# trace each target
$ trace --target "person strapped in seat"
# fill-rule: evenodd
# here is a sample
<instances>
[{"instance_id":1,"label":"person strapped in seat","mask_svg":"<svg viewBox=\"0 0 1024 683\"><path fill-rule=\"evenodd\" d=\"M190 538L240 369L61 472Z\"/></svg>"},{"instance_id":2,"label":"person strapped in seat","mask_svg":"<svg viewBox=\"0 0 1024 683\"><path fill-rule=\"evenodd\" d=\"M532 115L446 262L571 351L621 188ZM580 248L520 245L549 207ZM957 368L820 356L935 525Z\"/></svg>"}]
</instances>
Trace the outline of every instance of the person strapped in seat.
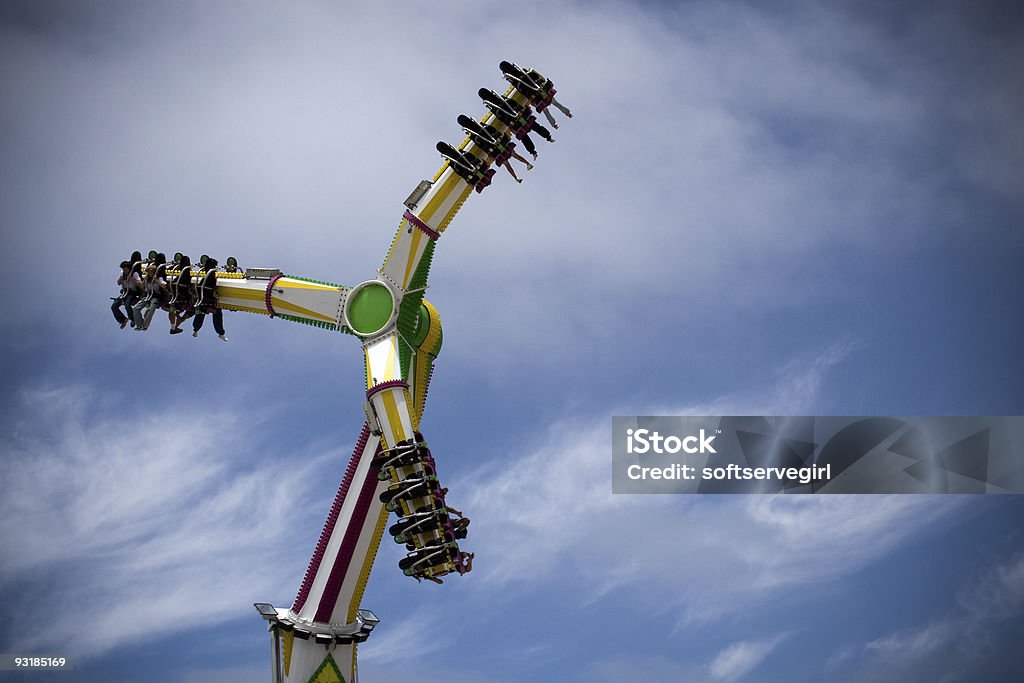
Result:
<instances>
[{"instance_id":1,"label":"person strapped in seat","mask_svg":"<svg viewBox=\"0 0 1024 683\"><path fill-rule=\"evenodd\" d=\"M474 187L476 192L480 192L489 185L495 173L494 169L488 169L489 164L486 159L482 159L467 151L457 149L446 142L440 141L436 144L436 148L449 163L454 171L468 184Z\"/></svg>"},{"instance_id":2,"label":"person strapped in seat","mask_svg":"<svg viewBox=\"0 0 1024 683\"><path fill-rule=\"evenodd\" d=\"M532 68L524 68L506 61L502 61L499 66L505 78L521 93L529 100L531 105L539 112L543 112L549 123L557 130L559 126L550 112L550 105L556 106L567 118L572 118L572 112L556 100L554 96L556 92L553 82Z\"/></svg>"},{"instance_id":3,"label":"person strapped in seat","mask_svg":"<svg viewBox=\"0 0 1024 683\"><path fill-rule=\"evenodd\" d=\"M510 129L515 137L521 140L529 153L536 159L537 155L536 148L528 133L533 131L549 142L553 143L554 139L545 127L536 122L536 118L531 113L528 105L524 106L510 99L502 97L492 90L481 88L478 93L485 105L495 117Z\"/></svg>"},{"instance_id":4,"label":"person strapped in seat","mask_svg":"<svg viewBox=\"0 0 1024 683\"><path fill-rule=\"evenodd\" d=\"M195 293L192 279L193 275L190 257L183 254L175 254L181 257L177 259L178 273L173 277L171 285L172 297L169 303L169 318L171 325L170 334L178 334L182 332L180 324L194 315Z\"/></svg>"},{"instance_id":5,"label":"person strapped in seat","mask_svg":"<svg viewBox=\"0 0 1024 683\"><path fill-rule=\"evenodd\" d=\"M396 511L398 507L397 503L404 501L408 502L418 498L429 497L433 494L434 499L438 499L441 490L436 474L427 476L410 478L392 486L380 494L379 498L388 511Z\"/></svg>"},{"instance_id":6,"label":"person strapped in seat","mask_svg":"<svg viewBox=\"0 0 1024 683\"><path fill-rule=\"evenodd\" d=\"M210 257L205 257L204 265L205 271L198 292L198 298L195 304L195 316L193 322L193 337L197 337L207 314L212 314L214 328L218 338L228 342L223 325L223 312L217 303L217 277L216 273L218 265L217 259Z\"/></svg>"},{"instance_id":7,"label":"person strapped in seat","mask_svg":"<svg viewBox=\"0 0 1024 683\"><path fill-rule=\"evenodd\" d=\"M132 301L132 287L131 283L132 277L132 263L128 260L120 262L121 273L117 279L117 283L120 287L120 291L117 297L112 298L113 302L111 306L111 310L115 319L119 323L121 330L130 322L134 328ZM126 312L122 312L122 306Z\"/></svg>"},{"instance_id":8,"label":"person strapped in seat","mask_svg":"<svg viewBox=\"0 0 1024 683\"><path fill-rule=\"evenodd\" d=\"M406 561L413 556L418 559L408 563L408 567L403 569L403 573L419 580L426 579L439 584L444 582L439 577L454 571L462 575L471 571L475 554L461 551L456 543L450 543L438 550L430 549L425 549L406 557Z\"/></svg>"},{"instance_id":9,"label":"person strapped in seat","mask_svg":"<svg viewBox=\"0 0 1024 683\"><path fill-rule=\"evenodd\" d=\"M422 437L417 431L417 438L400 441L395 447L383 450L375 455L371 463L371 467L379 469L394 468L411 465L423 461L425 457L429 462L434 463L429 451L422 442Z\"/></svg>"},{"instance_id":10,"label":"person strapped in seat","mask_svg":"<svg viewBox=\"0 0 1024 683\"><path fill-rule=\"evenodd\" d=\"M146 294L133 308L133 313L136 331L143 331L147 330L157 309L162 307L166 301L167 284L164 276L165 270L163 259L163 254L156 254L146 267L145 289Z\"/></svg>"},{"instance_id":11,"label":"person strapped in seat","mask_svg":"<svg viewBox=\"0 0 1024 683\"><path fill-rule=\"evenodd\" d=\"M474 144L485 152L488 156L493 158L495 165L503 166L518 183L522 182L511 165L509 159L514 158L525 164L528 171L534 167L530 162L515 151L515 144L508 133L501 133L493 126L489 124L483 124L465 115L459 115L457 120Z\"/></svg>"}]
</instances>

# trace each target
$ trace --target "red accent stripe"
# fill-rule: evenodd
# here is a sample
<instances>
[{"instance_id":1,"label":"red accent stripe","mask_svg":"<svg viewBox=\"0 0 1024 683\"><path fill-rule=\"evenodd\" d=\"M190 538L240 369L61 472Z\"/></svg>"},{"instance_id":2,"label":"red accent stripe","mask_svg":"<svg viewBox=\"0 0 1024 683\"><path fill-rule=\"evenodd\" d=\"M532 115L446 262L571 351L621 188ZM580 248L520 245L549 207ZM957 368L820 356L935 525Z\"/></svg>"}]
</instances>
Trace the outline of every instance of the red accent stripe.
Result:
<instances>
[{"instance_id":1,"label":"red accent stripe","mask_svg":"<svg viewBox=\"0 0 1024 683\"><path fill-rule=\"evenodd\" d=\"M367 390L366 395L367 399L385 389L394 387L409 388L409 384L402 380L391 380L376 384L374 386Z\"/></svg>"},{"instance_id":2,"label":"red accent stripe","mask_svg":"<svg viewBox=\"0 0 1024 683\"><path fill-rule=\"evenodd\" d=\"M304 605L323 558L326 548L335 526L344 500L352 481L363 451L369 438L370 432L368 423L364 423L342 481L340 485L317 545L309 564L297 596L292 607L293 612L299 612Z\"/></svg>"},{"instance_id":3,"label":"red accent stripe","mask_svg":"<svg viewBox=\"0 0 1024 683\"><path fill-rule=\"evenodd\" d=\"M272 306L271 294L273 286L280 278L284 277L281 273L272 277L268 283L265 293L265 305L271 317L275 317L276 313Z\"/></svg>"},{"instance_id":4,"label":"red accent stripe","mask_svg":"<svg viewBox=\"0 0 1024 683\"><path fill-rule=\"evenodd\" d=\"M440 234L431 228L423 221L407 210L404 212L403 217L416 227L426 234L431 239L436 241L439 238Z\"/></svg>"},{"instance_id":5,"label":"red accent stripe","mask_svg":"<svg viewBox=\"0 0 1024 683\"><path fill-rule=\"evenodd\" d=\"M314 620L323 623L328 623L336 605L344 579L351 563L356 545L362 533L368 511L379 483L377 476L378 468L371 467L365 478L343 541L336 558L320 601ZM375 457L382 451L379 443L373 456Z\"/></svg>"}]
</instances>

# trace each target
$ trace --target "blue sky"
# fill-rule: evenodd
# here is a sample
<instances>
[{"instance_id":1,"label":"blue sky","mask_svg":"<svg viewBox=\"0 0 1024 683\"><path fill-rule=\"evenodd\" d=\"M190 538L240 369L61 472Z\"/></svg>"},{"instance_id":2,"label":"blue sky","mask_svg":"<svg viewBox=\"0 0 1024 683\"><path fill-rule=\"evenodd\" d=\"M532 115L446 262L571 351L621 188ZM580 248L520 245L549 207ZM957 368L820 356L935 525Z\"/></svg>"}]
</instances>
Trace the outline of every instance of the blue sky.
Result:
<instances>
[{"instance_id":1,"label":"blue sky","mask_svg":"<svg viewBox=\"0 0 1024 683\"><path fill-rule=\"evenodd\" d=\"M118 330L108 311L119 261L135 249L204 253L350 285L373 276L400 218L402 198L439 166L434 141L458 141L457 113L481 114L476 88L500 86L499 60L530 64L550 75L573 113L521 186L504 177L468 203L439 243L428 295L445 320L445 342L422 426L456 505L472 518L473 574L438 585L417 585L398 573L399 547L383 545L363 603L383 620L360 654L363 680L450 681L1011 681L1023 674L1014 646L1024 639L1024 502L1018 497L738 497L612 496L610 478L610 416L617 414L1023 414L1021 291L1024 287L1024 94L1016 67L1024 61L1023 16L1002 3L559 3L424 3L5 3L0 6L0 219L6 263L0 278L9 301L0 320L4 387L0 460L0 652L68 651L79 663L59 681L265 681L270 653L253 602L291 603L361 423L361 357L355 339L257 316L225 315L230 341Z\"/></svg>"}]
</instances>

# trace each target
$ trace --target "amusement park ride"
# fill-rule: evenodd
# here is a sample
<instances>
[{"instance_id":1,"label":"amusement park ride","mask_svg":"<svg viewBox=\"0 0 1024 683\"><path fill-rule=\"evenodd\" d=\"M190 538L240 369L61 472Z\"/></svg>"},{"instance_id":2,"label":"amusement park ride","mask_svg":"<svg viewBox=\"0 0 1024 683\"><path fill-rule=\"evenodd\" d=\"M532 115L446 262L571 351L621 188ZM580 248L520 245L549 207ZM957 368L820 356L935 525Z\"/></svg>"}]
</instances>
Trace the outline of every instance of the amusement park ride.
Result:
<instances>
[{"instance_id":1,"label":"amusement park ride","mask_svg":"<svg viewBox=\"0 0 1024 683\"><path fill-rule=\"evenodd\" d=\"M165 277L166 295L155 294L155 306L179 315L214 313L219 333L220 309L257 313L351 334L360 340L364 353L366 385L365 422L295 600L289 608L256 603L271 632L274 682L349 683L357 680L356 646L366 640L379 621L371 611L360 608L361 599L391 511L399 518L388 530L395 541L406 545L409 552L398 564L405 575L440 582L439 576L470 571L473 557L459 548L469 522L446 504L434 460L419 430L433 364L441 348L442 334L439 312L423 298L435 245L469 195L486 189L496 172L491 166L507 165L518 139L536 159L530 131L550 140L550 133L536 121L531 108L543 113L555 128L551 105L572 116L554 97L553 82L533 70L502 61L500 70L511 85L503 95L482 88L479 93L488 111L479 121L461 115L458 121L468 135L458 148L441 141L436 148L446 159L432 181L422 181L405 201L406 210L378 275L352 287L287 275L276 269L250 268L240 273L229 258L227 272L190 266L186 258L159 264L154 277ZM142 261L130 265L133 273L155 272Z\"/></svg>"}]
</instances>

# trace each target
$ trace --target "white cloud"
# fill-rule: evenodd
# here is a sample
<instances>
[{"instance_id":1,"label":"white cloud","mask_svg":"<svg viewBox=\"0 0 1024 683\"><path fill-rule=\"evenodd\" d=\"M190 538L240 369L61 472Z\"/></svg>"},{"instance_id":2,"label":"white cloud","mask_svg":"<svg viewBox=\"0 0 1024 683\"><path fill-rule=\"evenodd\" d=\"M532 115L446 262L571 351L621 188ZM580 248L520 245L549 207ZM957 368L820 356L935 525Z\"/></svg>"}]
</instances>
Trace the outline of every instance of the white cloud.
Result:
<instances>
[{"instance_id":1,"label":"white cloud","mask_svg":"<svg viewBox=\"0 0 1024 683\"><path fill-rule=\"evenodd\" d=\"M847 646L832 656L828 664L833 671L848 669L855 680L876 681L921 680L965 681L992 680L1015 669L1019 673L1019 660L1014 651L1016 626L1024 615L1024 554L1017 554L991 568L976 580L959 591L946 613L919 625L890 633L865 643L862 647ZM1016 663L1003 670L1001 660L1008 656Z\"/></svg>"},{"instance_id":2,"label":"white cloud","mask_svg":"<svg viewBox=\"0 0 1024 683\"><path fill-rule=\"evenodd\" d=\"M952 214L947 183L915 167L915 149L944 138L933 120L934 92L905 86L937 77L910 63L899 70L863 69L898 50L876 26L838 10L807 8L779 18L752 7L693 3L659 13L627 2L578 3L537 21L538 5L515 12L497 1L399 10L377 4L264 3L247 17L215 3L194 3L186 12L154 6L100 21L58 35L2 27L12 93L0 106L13 143L4 177L11 199L2 209L17 259L9 273L36 272L55 260L113 264L132 247L234 254L245 264L277 265L298 274L352 283L373 275L399 218L401 198L440 163L431 146L437 138L457 139L456 112L482 110L473 92L481 85L502 83L494 63L509 56L547 69L577 112L520 187L501 177L489 191L472 199L439 246L431 296L459 334L447 337L448 352L490 374L510 363L490 342L498 337L521 358L557 363L587 340L620 341L652 323L675 329L713 313L720 319L799 305L852 287L827 260L838 245L846 258L899 249L941 231ZM98 292L112 290L116 268L83 271L80 289L69 293L48 280L39 284L47 299L73 298L66 315L87 320ZM20 320L43 314L35 306L17 310ZM416 43L384 36L420 35Z\"/></svg>"},{"instance_id":3,"label":"white cloud","mask_svg":"<svg viewBox=\"0 0 1024 683\"><path fill-rule=\"evenodd\" d=\"M566 419L555 424L534 443L524 445L524 454L486 465L453 486L473 520L470 537L478 555L475 567L488 591L506 585L526 590L555 582L571 586L583 603L598 600L611 591L621 590L640 606L676 614L679 628L719 619L801 587L836 581L884 555L909 536L928 527L960 504L956 499L919 496L734 496L610 495L609 417L594 419ZM826 368L843 356L832 347L799 367L789 364L777 384L730 404L727 399L707 402L717 410L699 414L757 414L746 408L771 406L782 414L801 414L820 401ZM661 414L695 414L686 408Z\"/></svg>"},{"instance_id":4,"label":"white cloud","mask_svg":"<svg viewBox=\"0 0 1024 683\"><path fill-rule=\"evenodd\" d=\"M29 590L7 598L13 614L46 614L46 620L17 618L16 648L27 650L58 642L77 656L93 655L123 644L182 629L191 623L210 625L239 616L255 601L271 599L298 585L296 558L309 551L305 543L296 543L295 527L302 523L316 525L301 500L316 470L325 464L324 456L312 456L299 463L270 459L251 460L253 448L244 426L255 417L219 407L200 412L189 406L154 406L144 411L114 402L100 391L84 387L37 390L24 395L0 481L0 537L5 548L17 549L0 557L0 585L7 590L32 578Z\"/></svg>"},{"instance_id":5,"label":"white cloud","mask_svg":"<svg viewBox=\"0 0 1024 683\"><path fill-rule=\"evenodd\" d=\"M981 622L1008 617L1021 612L1024 607L1024 554L1020 554L1008 561L997 566L977 584L962 592L959 597L958 604L972 622Z\"/></svg>"},{"instance_id":6,"label":"white cloud","mask_svg":"<svg viewBox=\"0 0 1024 683\"><path fill-rule=\"evenodd\" d=\"M809 355L788 359L774 374L771 386L754 386L739 392L690 403L684 406L673 405L657 406L648 409L647 414L656 415L723 415L738 414L761 415L803 415L824 414L822 388L830 369L840 364L864 346L858 340L848 339L831 345Z\"/></svg>"},{"instance_id":7,"label":"white cloud","mask_svg":"<svg viewBox=\"0 0 1024 683\"><path fill-rule=\"evenodd\" d=\"M495 62L509 56L549 72L576 113L519 188L502 178L467 206L440 243L430 295L447 323L445 358L481 378L517 362L622 367L652 330L665 329L651 353L674 353L688 323L709 315L746 324L750 312L789 311L877 278L877 257L945 238L964 214L962 175L1010 199L1019 198L1019 87L1009 66L974 80L960 70L923 64L878 26L835 9L805 8L778 17L753 6L689 2L663 16L628 2L576 3L554 13L541 2L525 7L496 1L394 8L384 3L264 3L242 15L228 5L198 2L171 9L155 4L56 33L1 26L0 49L9 96L0 101L5 141L0 218L8 251L19 255L0 275L0 284L34 281L33 302L4 312L14 340L37 342L25 324L52 320L58 307L86 364L108 352L110 337L97 331L98 299L113 291L114 264L133 247L235 254L246 265L275 265L298 274L350 283L373 275L398 220L401 199L439 164L432 141L456 136L455 113L482 111L473 93L478 86L500 84ZM484 586L576 581L584 602L643 582L671 587L681 625L720 616L798 585L843 577L949 512L951 500L862 498L722 500L610 496L606 418L564 418L507 460L491 463L453 491L467 491ZM151 458L134 436L166 434L167 425L189 424L189 443L249 428L235 414L158 409L126 420L84 421L72 409L86 399L49 394L54 433L23 435L4 475L0 539L17 541L18 552L0 556L0 581L71 564L81 578L47 598L58 616L78 625L75 609L105 601L141 610L159 632L185 613L180 603L239 610L241 584L273 592L296 585L287 538L306 522L267 510L287 504L283 491L309 485L301 469L261 461L246 473L227 472L239 463L171 444ZM845 352L841 346L785 370L771 389L651 412L813 413L823 401L822 378ZM292 337L272 331L231 353L263 361L268 339L287 345ZM37 277L55 264L84 263L70 289L63 278ZM132 638L116 608L100 616L110 637ZM962 158L947 165L929 162L951 139ZM961 127L948 129L935 114L956 103ZM918 33L919 42L954 48L932 30ZM82 649L108 646L75 632ZM153 584L186 587L153 597Z\"/></svg>"},{"instance_id":8,"label":"white cloud","mask_svg":"<svg viewBox=\"0 0 1024 683\"><path fill-rule=\"evenodd\" d=\"M779 645L790 636L784 633L770 638L735 642L721 649L708 665L700 665L688 659L674 659L666 656L634 653L630 655L600 659L588 665L586 680L613 681L633 680L660 681L686 681L690 683L731 683L745 677L771 655Z\"/></svg>"},{"instance_id":9,"label":"white cloud","mask_svg":"<svg viewBox=\"0 0 1024 683\"><path fill-rule=\"evenodd\" d=\"M685 661L680 661L661 655L642 656L636 653L629 656L602 659L587 665L587 681L604 681L608 683L617 683L621 681L686 681L690 683L702 683L708 680L707 671Z\"/></svg>"},{"instance_id":10,"label":"white cloud","mask_svg":"<svg viewBox=\"0 0 1024 683\"><path fill-rule=\"evenodd\" d=\"M421 608L387 629L359 648L360 661L400 665L421 660L427 655L449 646L455 638L443 608L433 611Z\"/></svg>"},{"instance_id":11,"label":"white cloud","mask_svg":"<svg viewBox=\"0 0 1024 683\"><path fill-rule=\"evenodd\" d=\"M729 646L719 652L709 666L709 671L713 680L725 683L731 683L745 676L762 663L787 636L781 635L770 639L753 641L740 641Z\"/></svg>"},{"instance_id":12,"label":"white cloud","mask_svg":"<svg viewBox=\"0 0 1024 683\"><path fill-rule=\"evenodd\" d=\"M868 642L864 647L864 651L884 660L905 662L927 656L949 643L957 634L952 623L946 620L927 624L923 627L898 633L891 634L885 637Z\"/></svg>"}]
</instances>

